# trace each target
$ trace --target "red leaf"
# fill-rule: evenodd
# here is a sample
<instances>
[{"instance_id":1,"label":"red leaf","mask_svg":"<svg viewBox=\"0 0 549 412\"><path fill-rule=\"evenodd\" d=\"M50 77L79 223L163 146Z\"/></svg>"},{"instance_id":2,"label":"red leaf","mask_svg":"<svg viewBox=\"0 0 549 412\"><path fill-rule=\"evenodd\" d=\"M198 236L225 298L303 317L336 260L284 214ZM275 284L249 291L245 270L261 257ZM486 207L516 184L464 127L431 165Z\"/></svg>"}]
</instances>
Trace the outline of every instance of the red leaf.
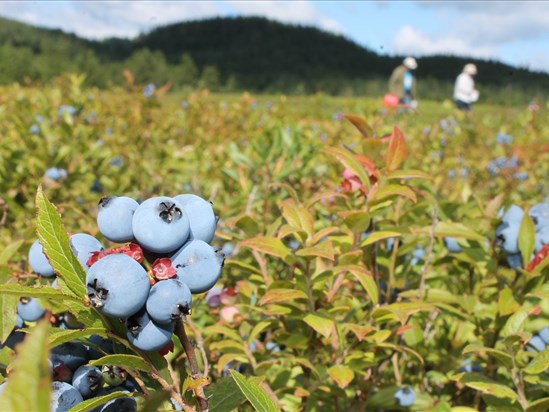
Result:
<instances>
[{"instance_id":1,"label":"red leaf","mask_svg":"<svg viewBox=\"0 0 549 412\"><path fill-rule=\"evenodd\" d=\"M402 162L406 156L406 145L403 133L401 131L396 125L393 130L393 133L389 143L386 159L386 165L389 170L393 170L397 169Z\"/></svg>"},{"instance_id":2,"label":"red leaf","mask_svg":"<svg viewBox=\"0 0 549 412\"><path fill-rule=\"evenodd\" d=\"M541 248L528 265L527 270L529 272L533 271L537 266L549 256L549 244L546 244Z\"/></svg>"}]
</instances>

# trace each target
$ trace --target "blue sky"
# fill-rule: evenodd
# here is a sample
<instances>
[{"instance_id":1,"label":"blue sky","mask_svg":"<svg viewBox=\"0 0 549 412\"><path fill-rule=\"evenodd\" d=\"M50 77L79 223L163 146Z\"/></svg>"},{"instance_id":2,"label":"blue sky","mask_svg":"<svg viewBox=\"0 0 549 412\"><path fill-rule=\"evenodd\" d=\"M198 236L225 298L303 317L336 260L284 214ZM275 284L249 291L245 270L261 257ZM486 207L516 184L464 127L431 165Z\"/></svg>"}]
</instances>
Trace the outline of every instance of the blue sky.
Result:
<instances>
[{"instance_id":1,"label":"blue sky","mask_svg":"<svg viewBox=\"0 0 549 412\"><path fill-rule=\"evenodd\" d=\"M181 21L218 16L258 15L289 23L310 25L340 34L377 52L393 55L411 54L419 58L424 55L442 53L496 59L512 65L549 72L549 2L536 1L302 1L191 1L156 1L0 1L0 15L36 25L59 28L88 38L133 37L156 26Z\"/></svg>"}]
</instances>

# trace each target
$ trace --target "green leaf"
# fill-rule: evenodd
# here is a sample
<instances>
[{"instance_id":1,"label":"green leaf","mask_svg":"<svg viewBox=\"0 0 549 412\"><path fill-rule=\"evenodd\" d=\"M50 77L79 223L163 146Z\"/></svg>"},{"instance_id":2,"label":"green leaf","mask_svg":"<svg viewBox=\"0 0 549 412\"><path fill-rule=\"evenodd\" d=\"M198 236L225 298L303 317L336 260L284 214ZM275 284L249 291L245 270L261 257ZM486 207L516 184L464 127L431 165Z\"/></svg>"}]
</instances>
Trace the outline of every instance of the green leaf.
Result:
<instances>
[{"instance_id":1,"label":"green leaf","mask_svg":"<svg viewBox=\"0 0 549 412\"><path fill-rule=\"evenodd\" d=\"M5 340L10 334L15 326L17 313L16 312L17 303L19 302L19 298L17 296L0 293L0 316L1 314L0 323L0 342L4 342Z\"/></svg>"},{"instance_id":2,"label":"green leaf","mask_svg":"<svg viewBox=\"0 0 549 412\"><path fill-rule=\"evenodd\" d=\"M379 321L383 320L387 315L387 314L391 314L403 325L407 323L409 316L415 313L422 311L429 311L431 312L437 310L436 307L430 304L422 302L404 302L400 303L395 303L388 305L383 306L375 309L371 315Z\"/></svg>"},{"instance_id":3,"label":"green leaf","mask_svg":"<svg viewBox=\"0 0 549 412\"><path fill-rule=\"evenodd\" d=\"M418 170L413 170L409 169L407 170L396 170L392 171L388 174L388 178L391 179L409 179L413 178L428 179L433 179L433 177L426 173L422 171Z\"/></svg>"},{"instance_id":4,"label":"green leaf","mask_svg":"<svg viewBox=\"0 0 549 412\"><path fill-rule=\"evenodd\" d=\"M50 335L48 338L49 343L51 347L55 347L69 341L81 338L86 338L94 334L105 335L106 331L106 328L98 328L76 329L69 330L61 329L55 329L51 328L50 331Z\"/></svg>"},{"instance_id":5,"label":"green leaf","mask_svg":"<svg viewBox=\"0 0 549 412\"><path fill-rule=\"evenodd\" d=\"M413 201L414 203L418 201L415 192L409 187L404 185L392 184L388 184L375 192L372 200L377 202L392 196L399 196L407 198Z\"/></svg>"},{"instance_id":6,"label":"green leaf","mask_svg":"<svg viewBox=\"0 0 549 412\"><path fill-rule=\"evenodd\" d=\"M50 405L50 378L47 360L49 348L47 341L47 336L49 324L49 319L42 319L21 344L17 346L17 355L12 365L12 371L6 386L0 396L0 411L4 412L35 411L49 411Z\"/></svg>"},{"instance_id":7,"label":"green leaf","mask_svg":"<svg viewBox=\"0 0 549 412\"><path fill-rule=\"evenodd\" d=\"M483 236L479 234L472 229L460 223L453 222L447 221L440 221L437 225L433 234L437 237L450 237L463 238L467 239L476 240L482 242L486 240ZM411 229L412 232L416 234L430 234L432 226L430 225L425 227L419 228Z\"/></svg>"},{"instance_id":8,"label":"green leaf","mask_svg":"<svg viewBox=\"0 0 549 412\"><path fill-rule=\"evenodd\" d=\"M125 397L132 397L131 393L121 391L117 391L111 393L107 395L100 396L85 400L79 403L69 410L68 412L85 412L90 411L97 407L106 403L114 399Z\"/></svg>"},{"instance_id":9,"label":"green leaf","mask_svg":"<svg viewBox=\"0 0 549 412\"><path fill-rule=\"evenodd\" d=\"M75 296L81 297L86 294L85 281L86 274L82 266L72 252L70 247L69 238L66 231L63 226L61 219L54 205L49 202L42 190L41 186L37 190L36 201L38 212L36 223L38 236L43 249L56 273L61 277L68 288Z\"/></svg>"},{"instance_id":10,"label":"green leaf","mask_svg":"<svg viewBox=\"0 0 549 412\"><path fill-rule=\"evenodd\" d=\"M132 355L115 354L113 355L108 355L96 360L89 362L89 365L93 366L102 365L112 365L124 367L141 370L147 372L151 371L151 366L142 358L138 356Z\"/></svg>"},{"instance_id":11,"label":"green leaf","mask_svg":"<svg viewBox=\"0 0 549 412\"><path fill-rule=\"evenodd\" d=\"M335 157L343 164L345 168L349 169L354 175L356 175L366 188L369 189L370 187L370 180L368 175L364 167L356 157L355 155L347 150L339 148L331 147L322 149L322 151L331 155Z\"/></svg>"},{"instance_id":12,"label":"green leaf","mask_svg":"<svg viewBox=\"0 0 549 412\"><path fill-rule=\"evenodd\" d=\"M327 338L331 335L335 325L333 320L325 317L314 314L307 314L303 319L307 324L317 332Z\"/></svg>"},{"instance_id":13,"label":"green leaf","mask_svg":"<svg viewBox=\"0 0 549 412\"><path fill-rule=\"evenodd\" d=\"M260 386L250 380L246 379L242 374L234 370L230 370L231 375L235 381L240 390L252 405L256 411L267 412L276 412L280 410L275 403L265 392Z\"/></svg>"},{"instance_id":14,"label":"green leaf","mask_svg":"<svg viewBox=\"0 0 549 412\"><path fill-rule=\"evenodd\" d=\"M289 225L294 227L305 232L310 238L313 233L313 227L314 221L313 217L307 209L302 205L297 203L292 199L287 199L282 201L280 207L284 218L288 223Z\"/></svg>"},{"instance_id":15,"label":"green leaf","mask_svg":"<svg viewBox=\"0 0 549 412\"><path fill-rule=\"evenodd\" d=\"M24 242L24 240L17 240L19 241L14 241L10 243L4 248L0 254L0 265L2 265L8 263L9 261L22 245Z\"/></svg>"},{"instance_id":16,"label":"green leaf","mask_svg":"<svg viewBox=\"0 0 549 412\"><path fill-rule=\"evenodd\" d=\"M531 218L528 213L524 213L521 223L519 231L518 244L524 263L524 267L527 267L529 263L535 248L535 227L533 222Z\"/></svg>"},{"instance_id":17,"label":"green leaf","mask_svg":"<svg viewBox=\"0 0 549 412\"><path fill-rule=\"evenodd\" d=\"M341 265L333 268L334 273L349 272L359 281L361 285L365 290L372 301L373 305L377 305L379 300L379 293L377 285L374 279L370 273L363 267L358 265Z\"/></svg>"},{"instance_id":18,"label":"green leaf","mask_svg":"<svg viewBox=\"0 0 549 412\"><path fill-rule=\"evenodd\" d=\"M205 390L205 394L208 399L208 406L211 411L220 412L231 412L239 407L246 399L243 393L236 384L235 379L227 377L222 379L214 384L208 386Z\"/></svg>"},{"instance_id":19,"label":"green leaf","mask_svg":"<svg viewBox=\"0 0 549 412\"><path fill-rule=\"evenodd\" d=\"M530 374L539 374L543 372L549 368L549 348L547 348L543 351L539 352L524 370L526 372Z\"/></svg>"},{"instance_id":20,"label":"green leaf","mask_svg":"<svg viewBox=\"0 0 549 412\"><path fill-rule=\"evenodd\" d=\"M253 328L249 334L247 341L249 343L253 342L260 333L271 325L271 321L259 321Z\"/></svg>"},{"instance_id":21,"label":"green leaf","mask_svg":"<svg viewBox=\"0 0 549 412\"><path fill-rule=\"evenodd\" d=\"M514 401L516 401L518 398L517 394L511 389L507 386L493 382L489 380L484 376L472 373L472 374L466 373L460 380L462 383L471 388L479 391L484 394L490 395L499 398L508 398Z\"/></svg>"},{"instance_id":22,"label":"green leaf","mask_svg":"<svg viewBox=\"0 0 549 412\"><path fill-rule=\"evenodd\" d=\"M522 330L529 313L526 308L521 308L510 316L501 331L501 336L506 337L520 333Z\"/></svg>"},{"instance_id":23,"label":"green leaf","mask_svg":"<svg viewBox=\"0 0 549 412\"><path fill-rule=\"evenodd\" d=\"M389 238L398 237L402 236L402 234L398 232L392 231L380 231L370 234L363 242L362 241L360 246L363 247L379 241L382 240Z\"/></svg>"},{"instance_id":24,"label":"green leaf","mask_svg":"<svg viewBox=\"0 0 549 412\"><path fill-rule=\"evenodd\" d=\"M515 299L514 300L513 291L507 287L500 291L498 303L498 311L500 315L505 316L509 315L517 311L521 307Z\"/></svg>"},{"instance_id":25,"label":"green leaf","mask_svg":"<svg viewBox=\"0 0 549 412\"><path fill-rule=\"evenodd\" d=\"M272 289L267 291L260 301L260 305L264 305L272 303L291 301L298 299L307 299L307 295L303 291L296 289L284 289Z\"/></svg>"},{"instance_id":26,"label":"green leaf","mask_svg":"<svg viewBox=\"0 0 549 412\"><path fill-rule=\"evenodd\" d=\"M490 355L498 360L506 367L513 367L513 360L512 356L505 352L496 349L484 347L479 344L470 344L463 349L463 354L472 353L470 352L479 353L486 353Z\"/></svg>"},{"instance_id":27,"label":"green leaf","mask_svg":"<svg viewBox=\"0 0 549 412\"><path fill-rule=\"evenodd\" d=\"M394 126L392 135L390 139L386 157L386 165L388 170L396 170L405 158L407 154L406 145L403 133L397 126Z\"/></svg>"},{"instance_id":28,"label":"green leaf","mask_svg":"<svg viewBox=\"0 0 549 412\"><path fill-rule=\"evenodd\" d=\"M549 410L549 397L544 398L540 399L534 401L530 403L526 411L527 412L545 412Z\"/></svg>"},{"instance_id":29,"label":"green leaf","mask_svg":"<svg viewBox=\"0 0 549 412\"><path fill-rule=\"evenodd\" d=\"M354 378L354 374L353 370L348 367L344 365L334 365L328 369L328 373L331 378L335 380L338 386L343 389L348 386L353 379Z\"/></svg>"},{"instance_id":30,"label":"green leaf","mask_svg":"<svg viewBox=\"0 0 549 412\"><path fill-rule=\"evenodd\" d=\"M280 239L273 237L255 237L241 242L241 246L247 247L261 252L275 256L285 261L288 259L291 254L290 249L286 247Z\"/></svg>"},{"instance_id":31,"label":"green leaf","mask_svg":"<svg viewBox=\"0 0 549 412\"><path fill-rule=\"evenodd\" d=\"M372 136L373 132L372 128L367 122L364 118L351 114L343 114L342 117L346 119L353 124L362 135L367 138L368 137Z\"/></svg>"}]
</instances>

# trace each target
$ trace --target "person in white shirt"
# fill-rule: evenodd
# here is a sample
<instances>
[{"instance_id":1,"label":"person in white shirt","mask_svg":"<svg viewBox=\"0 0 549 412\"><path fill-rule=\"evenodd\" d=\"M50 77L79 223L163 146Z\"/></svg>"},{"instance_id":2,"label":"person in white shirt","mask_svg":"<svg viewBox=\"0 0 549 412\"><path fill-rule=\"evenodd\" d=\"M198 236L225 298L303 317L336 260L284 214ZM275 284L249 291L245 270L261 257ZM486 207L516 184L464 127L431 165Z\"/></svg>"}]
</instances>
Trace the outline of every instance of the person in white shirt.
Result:
<instances>
[{"instance_id":1,"label":"person in white shirt","mask_svg":"<svg viewBox=\"0 0 549 412\"><path fill-rule=\"evenodd\" d=\"M477 68L475 64L470 63L465 65L462 72L456 79L454 90L454 98L457 108L462 110L469 111L471 110L471 105L479 99L479 91L475 87L474 77L477 73Z\"/></svg>"}]
</instances>

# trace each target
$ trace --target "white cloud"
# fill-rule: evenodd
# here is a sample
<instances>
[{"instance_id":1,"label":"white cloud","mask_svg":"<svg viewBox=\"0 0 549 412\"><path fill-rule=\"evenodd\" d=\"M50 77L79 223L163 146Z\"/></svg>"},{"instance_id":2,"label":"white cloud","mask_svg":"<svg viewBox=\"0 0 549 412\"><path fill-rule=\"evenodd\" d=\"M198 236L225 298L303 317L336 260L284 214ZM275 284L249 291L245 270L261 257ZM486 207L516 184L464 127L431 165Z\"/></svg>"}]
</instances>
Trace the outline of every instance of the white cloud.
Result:
<instances>
[{"instance_id":1,"label":"white cloud","mask_svg":"<svg viewBox=\"0 0 549 412\"><path fill-rule=\"evenodd\" d=\"M497 51L491 47L477 46L473 46L462 38L454 35L429 35L411 26L403 26L396 34L393 41L392 48L396 54L412 54L417 56L435 54L447 54L485 58L497 56Z\"/></svg>"}]
</instances>

